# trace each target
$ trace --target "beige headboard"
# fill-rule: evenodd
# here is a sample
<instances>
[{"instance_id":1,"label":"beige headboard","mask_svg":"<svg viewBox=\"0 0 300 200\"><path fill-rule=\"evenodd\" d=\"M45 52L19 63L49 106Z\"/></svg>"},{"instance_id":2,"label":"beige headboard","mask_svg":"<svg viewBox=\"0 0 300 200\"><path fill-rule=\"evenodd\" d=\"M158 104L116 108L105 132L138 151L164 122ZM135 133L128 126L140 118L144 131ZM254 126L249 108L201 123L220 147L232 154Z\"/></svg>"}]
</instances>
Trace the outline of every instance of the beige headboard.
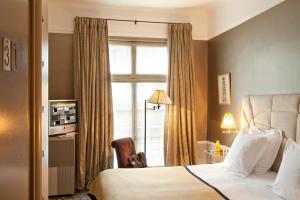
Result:
<instances>
[{"instance_id":1,"label":"beige headboard","mask_svg":"<svg viewBox=\"0 0 300 200\"><path fill-rule=\"evenodd\" d=\"M264 129L276 128L282 130L285 136L293 139L299 141L300 137L300 95L295 94L290 94L286 95L271 95L247 96L243 97L242 105L241 128L244 128L252 124L259 128ZM283 150L285 145L286 139L284 139L281 146L279 154L272 168L274 171L278 171L280 164Z\"/></svg>"}]
</instances>

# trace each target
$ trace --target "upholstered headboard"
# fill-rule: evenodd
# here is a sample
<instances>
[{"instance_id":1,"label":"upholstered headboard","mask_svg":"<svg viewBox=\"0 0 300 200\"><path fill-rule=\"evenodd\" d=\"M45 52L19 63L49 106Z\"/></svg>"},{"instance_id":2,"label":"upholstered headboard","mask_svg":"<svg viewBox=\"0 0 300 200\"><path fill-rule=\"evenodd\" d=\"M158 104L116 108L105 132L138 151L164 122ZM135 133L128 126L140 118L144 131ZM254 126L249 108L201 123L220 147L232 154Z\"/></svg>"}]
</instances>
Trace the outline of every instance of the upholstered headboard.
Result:
<instances>
[{"instance_id":1,"label":"upholstered headboard","mask_svg":"<svg viewBox=\"0 0 300 200\"><path fill-rule=\"evenodd\" d=\"M295 94L289 94L285 95L271 95L247 96L243 97L242 105L241 128L244 128L252 124L259 128L264 129L276 128L282 130L285 136L286 137L299 141L300 137L300 95ZM282 154L285 146L286 138L285 138L282 143L278 156L272 168L274 171L278 171L281 162Z\"/></svg>"}]
</instances>

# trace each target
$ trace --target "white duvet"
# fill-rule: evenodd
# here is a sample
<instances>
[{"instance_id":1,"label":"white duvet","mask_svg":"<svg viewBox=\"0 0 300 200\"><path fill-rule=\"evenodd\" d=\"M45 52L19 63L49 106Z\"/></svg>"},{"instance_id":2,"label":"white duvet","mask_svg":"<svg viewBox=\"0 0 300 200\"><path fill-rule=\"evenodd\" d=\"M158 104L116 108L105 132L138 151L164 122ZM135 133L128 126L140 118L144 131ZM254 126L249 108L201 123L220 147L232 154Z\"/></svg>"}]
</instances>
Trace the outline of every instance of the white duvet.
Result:
<instances>
[{"instance_id":1,"label":"white duvet","mask_svg":"<svg viewBox=\"0 0 300 200\"><path fill-rule=\"evenodd\" d=\"M273 192L272 189L272 185L276 178L277 173L270 171L262 175L250 175L245 178L235 176L223 169L220 164L211 164L207 165L200 165L188 166L189 170L194 174L216 188L231 200L283 200Z\"/></svg>"}]
</instances>

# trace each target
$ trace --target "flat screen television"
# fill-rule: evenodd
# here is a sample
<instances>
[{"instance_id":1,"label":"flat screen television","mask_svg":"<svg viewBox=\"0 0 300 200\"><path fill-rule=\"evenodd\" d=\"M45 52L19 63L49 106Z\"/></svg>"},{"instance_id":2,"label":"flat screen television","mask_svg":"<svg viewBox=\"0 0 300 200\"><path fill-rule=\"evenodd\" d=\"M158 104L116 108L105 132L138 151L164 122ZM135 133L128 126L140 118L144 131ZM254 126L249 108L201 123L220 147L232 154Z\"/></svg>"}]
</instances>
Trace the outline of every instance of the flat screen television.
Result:
<instances>
[{"instance_id":1,"label":"flat screen television","mask_svg":"<svg viewBox=\"0 0 300 200\"><path fill-rule=\"evenodd\" d=\"M76 100L49 100L49 135L65 134L70 132L74 132L77 131L77 104Z\"/></svg>"}]
</instances>

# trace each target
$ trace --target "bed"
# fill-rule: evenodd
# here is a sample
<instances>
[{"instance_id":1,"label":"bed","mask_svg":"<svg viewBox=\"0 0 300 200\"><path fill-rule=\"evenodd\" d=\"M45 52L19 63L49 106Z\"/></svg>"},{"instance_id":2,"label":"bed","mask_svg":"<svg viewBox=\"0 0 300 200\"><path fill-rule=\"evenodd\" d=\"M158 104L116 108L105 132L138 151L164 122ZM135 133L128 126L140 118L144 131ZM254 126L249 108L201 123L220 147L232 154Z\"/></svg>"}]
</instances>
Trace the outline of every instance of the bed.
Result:
<instances>
[{"instance_id":1,"label":"bed","mask_svg":"<svg viewBox=\"0 0 300 200\"><path fill-rule=\"evenodd\" d=\"M276 128L282 130L285 136L283 140L277 157L271 170L265 174L261 175L250 175L245 178L233 176L223 169L220 164L200 165L181 167L166 167L135 169L114 169L106 170L100 173L91 186L90 193L99 200L136 200L134 199L147 200L153 199L162 200L181 200L185 199L194 200L194 199L209 200L229 199L234 200L254 200L265 200L269 199L276 200L282 199L272 192L271 186L275 179L281 162L283 151L287 137L295 140L299 140L300 134L300 118L299 111L300 95L264 95L262 96L244 96L242 102L241 129L252 124L262 129Z\"/></svg>"}]
</instances>

